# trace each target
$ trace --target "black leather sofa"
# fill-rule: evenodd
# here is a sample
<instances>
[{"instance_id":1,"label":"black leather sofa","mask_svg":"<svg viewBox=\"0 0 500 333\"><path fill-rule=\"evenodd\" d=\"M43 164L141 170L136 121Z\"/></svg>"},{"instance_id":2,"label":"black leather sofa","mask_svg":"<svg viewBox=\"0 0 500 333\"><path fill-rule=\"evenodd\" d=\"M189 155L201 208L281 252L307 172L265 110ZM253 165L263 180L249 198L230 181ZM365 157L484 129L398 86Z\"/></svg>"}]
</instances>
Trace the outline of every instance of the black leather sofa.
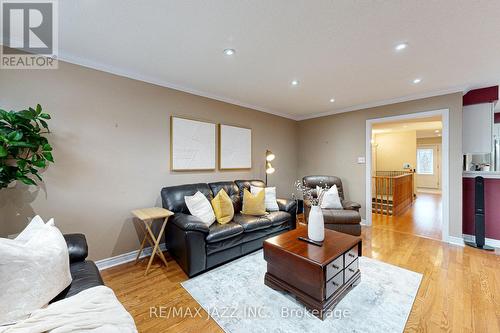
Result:
<instances>
[{"instance_id":1,"label":"black leather sofa","mask_svg":"<svg viewBox=\"0 0 500 333\"><path fill-rule=\"evenodd\" d=\"M51 303L70 297L77 294L81 291L100 285L104 285L104 283L97 267L93 261L85 260L88 255L88 248L85 236L82 234L68 234L64 235L68 248L70 263L70 270L72 278L72 283L63 291L50 302Z\"/></svg>"},{"instance_id":2,"label":"black leather sofa","mask_svg":"<svg viewBox=\"0 0 500 333\"><path fill-rule=\"evenodd\" d=\"M267 215L258 217L241 214L243 190L245 188L250 190L250 185L261 187L265 187L265 183L260 180L237 180L233 182L229 181L210 183L201 183L167 187L161 189L161 195L163 207L175 213L168 222L165 231L166 246L172 256L189 277L193 276L226 262L261 248L264 240L270 237L295 228L296 224L296 204L295 200L278 199L279 211L271 212ZM191 214L185 204L184 196L191 196L200 190L210 201L221 189L225 190L233 202L235 215L232 222L222 225L216 222L209 227Z\"/></svg>"}]
</instances>

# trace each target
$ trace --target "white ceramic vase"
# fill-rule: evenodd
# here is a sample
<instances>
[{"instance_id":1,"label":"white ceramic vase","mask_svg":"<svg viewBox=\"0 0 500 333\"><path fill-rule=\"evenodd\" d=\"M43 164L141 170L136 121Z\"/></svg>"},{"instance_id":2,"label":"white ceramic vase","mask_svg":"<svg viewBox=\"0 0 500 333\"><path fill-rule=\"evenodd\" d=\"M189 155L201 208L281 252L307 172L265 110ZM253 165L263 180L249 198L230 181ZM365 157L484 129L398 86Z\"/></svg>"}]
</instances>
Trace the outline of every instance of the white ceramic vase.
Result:
<instances>
[{"instance_id":1,"label":"white ceramic vase","mask_svg":"<svg viewBox=\"0 0 500 333\"><path fill-rule=\"evenodd\" d=\"M320 242L324 240L324 223L323 214L321 208L317 205L313 205L310 210L308 220L308 238L312 240Z\"/></svg>"}]
</instances>

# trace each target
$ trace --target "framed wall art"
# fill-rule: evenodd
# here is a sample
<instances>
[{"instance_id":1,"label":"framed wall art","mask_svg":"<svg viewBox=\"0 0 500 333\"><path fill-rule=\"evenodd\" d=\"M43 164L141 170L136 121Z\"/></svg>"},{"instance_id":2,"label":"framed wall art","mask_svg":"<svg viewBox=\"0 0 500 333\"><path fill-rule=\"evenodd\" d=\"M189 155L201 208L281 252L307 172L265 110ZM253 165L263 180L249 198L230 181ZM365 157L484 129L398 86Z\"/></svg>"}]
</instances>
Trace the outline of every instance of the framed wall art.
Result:
<instances>
[{"instance_id":1,"label":"framed wall art","mask_svg":"<svg viewBox=\"0 0 500 333\"><path fill-rule=\"evenodd\" d=\"M219 170L227 170L250 169L252 168L252 130L249 128L220 124L219 125Z\"/></svg>"},{"instance_id":2,"label":"framed wall art","mask_svg":"<svg viewBox=\"0 0 500 333\"><path fill-rule=\"evenodd\" d=\"M170 166L172 171L191 171L212 170L216 170L216 124L208 122L172 116L170 121Z\"/></svg>"}]
</instances>

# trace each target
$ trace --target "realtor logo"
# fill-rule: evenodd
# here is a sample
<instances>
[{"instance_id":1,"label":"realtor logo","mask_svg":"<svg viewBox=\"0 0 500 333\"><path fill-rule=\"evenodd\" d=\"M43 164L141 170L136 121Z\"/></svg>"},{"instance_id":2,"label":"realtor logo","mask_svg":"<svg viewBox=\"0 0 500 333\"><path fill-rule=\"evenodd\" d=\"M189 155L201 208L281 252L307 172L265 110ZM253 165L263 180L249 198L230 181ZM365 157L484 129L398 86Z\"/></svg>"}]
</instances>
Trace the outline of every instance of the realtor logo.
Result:
<instances>
[{"instance_id":1,"label":"realtor logo","mask_svg":"<svg viewBox=\"0 0 500 333\"><path fill-rule=\"evenodd\" d=\"M2 29L2 50L1 55L0 68L5 69L53 69L57 68L57 4L56 0L35 1L19 0L1 0L1 7Z\"/></svg>"}]
</instances>

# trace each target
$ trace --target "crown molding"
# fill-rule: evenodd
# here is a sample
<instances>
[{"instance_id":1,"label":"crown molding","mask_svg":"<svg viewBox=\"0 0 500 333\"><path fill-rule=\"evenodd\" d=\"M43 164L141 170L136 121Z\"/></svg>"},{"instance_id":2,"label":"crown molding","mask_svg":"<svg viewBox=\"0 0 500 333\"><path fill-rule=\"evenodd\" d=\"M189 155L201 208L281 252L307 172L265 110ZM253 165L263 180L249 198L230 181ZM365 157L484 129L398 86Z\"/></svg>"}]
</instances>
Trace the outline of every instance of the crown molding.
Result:
<instances>
[{"instance_id":1,"label":"crown molding","mask_svg":"<svg viewBox=\"0 0 500 333\"><path fill-rule=\"evenodd\" d=\"M351 106L345 108L332 110L330 111L308 115L300 116L296 117L296 120L299 121L316 118L337 114L342 113L361 110L365 109L410 101L433 97L459 92L463 93L468 88L465 86L460 86L442 90L411 95L389 99L381 100L368 103Z\"/></svg>"},{"instance_id":2,"label":"crown molding","mask_svg":"<svg viewBox=\"0 0 500 333\"><path fill-rule=\"evenodd\" d=\"M183 86L154 77L141 74L136 72L113 66L92 61L72 55L66 52L60 51L59 54L58 60L88 68L140 81L172 89L203 97L231 104L270 114L297 121L296 116L272 110L264 107L243 102L234 99L221 96Z\"/></svg>"}]
</instances>

